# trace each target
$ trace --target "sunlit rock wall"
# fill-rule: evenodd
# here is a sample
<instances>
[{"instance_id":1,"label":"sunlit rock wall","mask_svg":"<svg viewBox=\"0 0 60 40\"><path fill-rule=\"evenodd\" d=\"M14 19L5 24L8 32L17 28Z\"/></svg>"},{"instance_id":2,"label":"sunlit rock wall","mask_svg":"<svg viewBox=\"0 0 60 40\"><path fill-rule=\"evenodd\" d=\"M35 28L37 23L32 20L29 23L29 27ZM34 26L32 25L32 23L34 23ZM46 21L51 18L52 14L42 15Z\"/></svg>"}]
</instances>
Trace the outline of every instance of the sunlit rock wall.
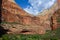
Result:
<instances>
[{"instance_id":1,"label":"sunlit rock wall","mask_svg":"<svg viewBox=\"0 0 60 40\"><path fill-rule=\"evenodd\" d=\"M7 33L19 33L19 34L24 32L21 32L25 30L29 32L25 32L27 35L27 33L30 34L28 33L33 34L35 33L36 35L36 33L41 34L43 34L47 31L45 30L50 30L54 27L50 27L54 24L51 25L52 21L51 22L51 18L56 10L58 9L58 3L57 2L49 9L45 10L41 13L38 14L40 15L34 16L29 14L22 9L21 10L21 6L20 8L17 4L16 5L14 1L10 0L2 0L2 22L7 22L9 23L5 23L1 25L6 29L9 29L11 31ZM12 23L14 24L11 23L14 22L18 24L16 24Z\"/></svg>"}]
</instances>

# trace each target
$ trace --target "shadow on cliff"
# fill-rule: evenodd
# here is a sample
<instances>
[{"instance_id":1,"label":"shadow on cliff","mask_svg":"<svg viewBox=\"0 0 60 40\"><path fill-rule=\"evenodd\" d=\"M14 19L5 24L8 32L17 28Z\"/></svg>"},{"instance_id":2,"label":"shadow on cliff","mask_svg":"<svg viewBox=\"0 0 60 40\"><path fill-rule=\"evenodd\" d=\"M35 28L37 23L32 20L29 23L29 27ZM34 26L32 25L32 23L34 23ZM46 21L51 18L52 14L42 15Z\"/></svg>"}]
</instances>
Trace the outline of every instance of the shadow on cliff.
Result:
<instances>
[{"instance_id":1,"label":"shadow on cliff","mask_svg":"<svg viewBox=\"0 0 60 40\"><path fill-rule=\"evenodd\" d=\"M0 0L0 37L2 37L2 35L6 34L8 30L4 29L1 25L2 19L1 21L2 15L2 0Z\"/></svg>"},{"instance_id":2,"label":"shadow on cliff","mask_svg":"<svg viewBox=\"0 0 60 40\"><path fill-rule=\"evenodd\" d=\"M7 31L9 30L4 29L1 25L0 28L0 37L2 37L2 35L7 34Z\"/></svg>"}]
</instances>

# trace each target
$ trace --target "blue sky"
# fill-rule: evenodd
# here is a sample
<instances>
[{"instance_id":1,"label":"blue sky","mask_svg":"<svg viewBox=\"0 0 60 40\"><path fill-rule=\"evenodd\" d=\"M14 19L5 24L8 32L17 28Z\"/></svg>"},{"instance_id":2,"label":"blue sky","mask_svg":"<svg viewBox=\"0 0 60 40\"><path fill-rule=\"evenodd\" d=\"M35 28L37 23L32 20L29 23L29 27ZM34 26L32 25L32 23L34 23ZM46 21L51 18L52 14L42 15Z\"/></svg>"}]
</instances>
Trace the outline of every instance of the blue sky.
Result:
<instances>
[{"instance_id":1,"label":"blue sky","mask_svg":"<svg viewBox=\"0 0 60 40\"><path fill-rule=\"evenodd\" d=\"M24 10L29 13L35 15L39 15L37 14L41 12L45 9L48 9L57 1L55 0L15 0L16 4L17 4Z\"/></svg>"}]
</instances>

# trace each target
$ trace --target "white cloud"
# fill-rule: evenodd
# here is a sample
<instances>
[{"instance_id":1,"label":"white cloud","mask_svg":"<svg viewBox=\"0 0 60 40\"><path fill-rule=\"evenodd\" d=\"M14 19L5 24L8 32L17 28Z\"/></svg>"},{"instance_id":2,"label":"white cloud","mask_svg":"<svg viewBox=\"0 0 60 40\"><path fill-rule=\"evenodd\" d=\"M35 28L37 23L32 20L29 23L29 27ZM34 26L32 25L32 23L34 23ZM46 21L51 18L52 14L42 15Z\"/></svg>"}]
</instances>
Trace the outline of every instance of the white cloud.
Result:
<instances>
[{"instance_id":1,"label":"white cloud","mask_svg":"<svg viewBox=\"0 0 60 40\"><path fill-rule=\"evenodd\" d=\"M41 11L48 8L52 6L56 0L47 0L49 1L41 0L29 0L29 4L30 2L31 6L26 6L28 7L24 8L24 10L31 14L36 15Z\"/></svg>"},{"instance_id":2,"label":"white cloud","mask_svg":"<svg viewBox=\"0 0 60 40\"><path fill-rule=\"evenodd\" d=\"M43 6L45 6L45 9L49 8L54 4L55 0L51 0L51 1L47 3Z\"/></svg>"},{"instance_id":3,"label":"white cloud","mask_svg":"<svg viewBox=\"0 0 60 40\"><path fill-rule=\"evenodd\" d=\"M30 8L28 7L24 9L26 11L31 14L36 15L38 15L36 14L40 11L34 10L31 6Z\"/></svg>"}]
</instances>

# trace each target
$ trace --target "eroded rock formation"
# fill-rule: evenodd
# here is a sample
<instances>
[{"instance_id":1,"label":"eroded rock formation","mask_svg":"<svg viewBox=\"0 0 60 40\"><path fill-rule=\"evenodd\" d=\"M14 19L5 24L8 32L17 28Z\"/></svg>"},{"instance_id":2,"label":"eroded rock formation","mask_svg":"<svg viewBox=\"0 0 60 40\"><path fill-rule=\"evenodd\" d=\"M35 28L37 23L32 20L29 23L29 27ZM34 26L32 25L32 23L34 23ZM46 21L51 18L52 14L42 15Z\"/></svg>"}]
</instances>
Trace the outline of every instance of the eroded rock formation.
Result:
<instances>
[{"instance_id":1,"label":"eroded rock formation","mask_svg":"<svg viewBox=\"0 0 60 40\"><path fill-rule=\"evenodd\" d=\"M9 23L6 24L5 23L1 25L6 29L9 29L11 31L7 33L19 33L20 35L21 31L24 35L25 33L28 34L26 33L30 34L28 33L35 34L33 33L43 34L47 31L45 30L51 30L51 24L50 26L51 22L50 19L51 21L51 17L58 8L58 6L56 2L51 9L45 10L40 14L36 16L29 14L19 7L14 1L8 0L2 0L2 22L9 22ZM13 24L11 23L13 22L19 23L17 24ZM25 30L28 32L23 32ZM55 18L54 16L53 19ZM12 24L10 24L8 24L10 23ZM55 8L56 8L56 9L55 10ZM54 26L55 28L55 25Z\"/></svg>"}]
</instances>

